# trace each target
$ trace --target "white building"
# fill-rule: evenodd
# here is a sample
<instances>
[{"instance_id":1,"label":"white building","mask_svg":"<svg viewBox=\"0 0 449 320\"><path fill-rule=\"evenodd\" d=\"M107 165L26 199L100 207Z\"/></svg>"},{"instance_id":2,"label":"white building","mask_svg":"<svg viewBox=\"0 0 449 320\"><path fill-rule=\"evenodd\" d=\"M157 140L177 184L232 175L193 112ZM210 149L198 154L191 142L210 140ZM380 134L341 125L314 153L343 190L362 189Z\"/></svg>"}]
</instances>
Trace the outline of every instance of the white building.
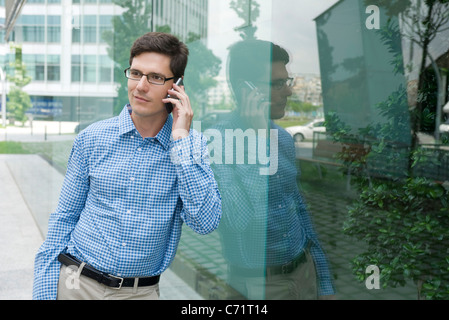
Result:
<instances>
[{"instance_id":1,"label":"white building","mask_svg":"<svg viewBox=\"0 0 449 320\"><path fill-rule=\"evenodd\" d=\"M319 75L307 74L299 74L295 76L294 85L292 89L294 97L295 98L300 101L310 103L316 106L322 105L322 96L321 79Z\"/></svg>"},{"instance_id":2,"label":"white building","mask_svg":"<svg viewBox=\"0 0 449 320\"><path fill-rule=\"evenodd\" d=\"M111 0L27 0L6 43L2 37L0 47L0 57L7 72L12 73L9 62L14 60L14 52L10 50L9 42L12 41L22 45L22 58L33 81L23 89L32 97L34 116L42 116L47 113L65 120L96 119L112 114L113 98L117 96L117 85L126 83L124 78L114 79L114 62L108 55L108 46L101 34L106 30L113 30L112 20L113 16L121 16L126 9L113 4ZM152 9L148 24L148 28L164 25L170 26L172 32L185 40L191 31L205 39L207 35L207 0L142 0L145 5ZM0 16L5 16L4 0L0 4Z\"/></svg>"}]
</instances>

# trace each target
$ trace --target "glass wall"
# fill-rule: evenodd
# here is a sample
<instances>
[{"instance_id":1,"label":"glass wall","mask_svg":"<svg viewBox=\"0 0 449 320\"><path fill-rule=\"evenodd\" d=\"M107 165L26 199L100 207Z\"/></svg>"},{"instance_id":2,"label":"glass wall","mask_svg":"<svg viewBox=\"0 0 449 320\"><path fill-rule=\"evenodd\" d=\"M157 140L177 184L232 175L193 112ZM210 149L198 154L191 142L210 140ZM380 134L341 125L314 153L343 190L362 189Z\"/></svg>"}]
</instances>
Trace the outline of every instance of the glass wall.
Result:
<instances>
[{"instance_id":1,"label":"glass wall","mask_svg":"<svg viewBox=\"0 0 449 320\"><path fill-rule=\"evenodd\" d=\"M16 141L28 152L42 155L60 174L48 177L52 182L47 189L38 191L45 197L53 199L46 212L28 203L43 234L60 189L74 137L91 123L118 115L128 101L124 69L129 66L129 49L136 38L148 31L172 32L188 44L190 52L184 83L195 113L192 127L207 136L210 162L222 197L223 216L218 230L208 235L197 235L185 225L176 257L169 268L203 299L313 299L318 298L355 299L449 299L449 120L448 93L449 45L448 41L449 5L443 1L396 1L395 5L375 0L332 0L310 1L282 0L282 6L272 0L212 0L62 1L28 1L8 41L3 44L3 67L11 77L18 69L26 71L29 82L22 86L8 79L9 101L14 101L11 91L14 85L30 96L30 102L21 110L7 108L8 124L0 133L2 141Z\"/></svg>"}]
</instances>

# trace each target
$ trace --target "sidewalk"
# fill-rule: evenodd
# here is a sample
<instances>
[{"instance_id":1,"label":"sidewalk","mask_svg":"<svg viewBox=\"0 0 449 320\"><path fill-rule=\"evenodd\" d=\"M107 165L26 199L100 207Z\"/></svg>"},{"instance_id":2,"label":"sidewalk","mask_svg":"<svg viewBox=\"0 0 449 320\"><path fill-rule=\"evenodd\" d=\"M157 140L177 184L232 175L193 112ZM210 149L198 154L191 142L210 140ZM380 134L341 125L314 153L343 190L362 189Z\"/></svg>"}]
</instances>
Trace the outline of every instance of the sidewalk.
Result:
<instances>
[{"instance_id":1,"label":"sidewalk","mask_svg":"<svg viewBox=\"0 0 449 320\"><path fill-rule=\"evenodd\" d=\"M56 205L63 179L62 175L42 158L36 155L0 155L0 262L0 300L27 300L32 298L32 289L34 257L46 234L48 217ZM203 299L170 269L163 273L160 283L161 300L196 300Z\"/></svg>"}]
</instances>

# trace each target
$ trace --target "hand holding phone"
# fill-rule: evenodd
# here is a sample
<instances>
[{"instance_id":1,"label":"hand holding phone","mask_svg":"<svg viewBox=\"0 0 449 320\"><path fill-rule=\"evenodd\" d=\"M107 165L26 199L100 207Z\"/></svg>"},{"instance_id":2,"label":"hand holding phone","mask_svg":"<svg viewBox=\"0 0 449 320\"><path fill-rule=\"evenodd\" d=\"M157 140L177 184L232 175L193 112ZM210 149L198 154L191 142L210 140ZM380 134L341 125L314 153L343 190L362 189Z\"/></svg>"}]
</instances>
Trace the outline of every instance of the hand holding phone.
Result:
<instances>
[{"instance_id":1,"label":"hand holding phone","mask_svg":"<svg viewBox=\"0 0 449 320\"><path fill-rule=\"evenodd\" d=\"M165 105L166 109L169 114L173 111L173 104L171 103L165 103ZM176 82L174 83L179 86L183 85L183 78L181 77L179 78L178 78ZM170 98L171 97L168 93L166 97L166 98Z\"/></svg>"},{"instance_id":2,"label":"hand holding phone","mask_svg":"<svg viewBox=\"0 0 449 320\"><path fill-rule=\"evenodd\" d=\"M247 92L248 95L252 93L254 96L259 98L260 102L266 102L268 101L266 97L252 82L248 81L244 81L243 83L245 88L246 88Z\"/></svg>"},{"instance_id":3,"label":"hand holding phone","mask_svg":"<svg viewBox=\"0 0 449 320\"><path fill-rule=\"evenodd\" d=\"M261 90L250 81L243 81L241 85L241 97L239 109L239 113L242 120L246 122L250 127L257 128L265 128L268 126L268 122L270 110L270 104L265 94L261 92Z\"/></svg>"}]
</instances>

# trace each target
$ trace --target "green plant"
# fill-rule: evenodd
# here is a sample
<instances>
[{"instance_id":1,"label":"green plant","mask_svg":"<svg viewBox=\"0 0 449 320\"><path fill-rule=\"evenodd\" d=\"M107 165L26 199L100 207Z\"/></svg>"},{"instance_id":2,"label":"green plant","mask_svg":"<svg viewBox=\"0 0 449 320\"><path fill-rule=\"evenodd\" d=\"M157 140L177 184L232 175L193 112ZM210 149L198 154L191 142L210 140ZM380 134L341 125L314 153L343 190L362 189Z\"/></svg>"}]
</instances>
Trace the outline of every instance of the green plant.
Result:
<instances>
[{"instance_id":1,"label":"green plant","mask_svg":"<svg viewBox=\"0 0 449 320\"><path fill-rule=\"evenodd\" d=\"M15 60L11 65L14 69L14 76L9 75L7 76L8 80L14 84L9 91L8 96L7 109L9 113L13 116L15 120L22 121L22 125L27 118L25 113L32 105L31 100L28 94L21 89L31 82L31 77L27 76L26 65L22 61L22 50L21 45L11 44L11 49L15 49Z\"/></svg>"},{"instance_id":2,"label":"green plant","mask_svg":"<svg viewBox=\"0 0 449 320\"><path fill-rule=\"evenodd\" d=\"M366 276L365 270L368 265L377 265L380 270L380 281L384 287L404 286L410 280L416 283L419 299L449 299L449 190L431 176L429 170L433 167L441 167L440 157L436 157L422 146L411 142L415 138L403 133L412 132L413 137L414 121L420 121L420 117L412 117L409 113L406 88L401 86L383 102L377 106L385 121L360 129L356 132L340 120L337 114L328 114L326 118L326 126L334 141L342 144L342 151L338 156L342 161L345 171L353 174L352 183L358 193L358 198L351 204L343 229L344 233L367 243L367 249L352 260L353 270L357 278L362 281ZM393 48L391 38L397 35L390 24L383 32L385 43L393 50L400 50ZM400 72L402 60L394 58L395 72ZM427 169L423 174L417 170L423 167Z\"/></svg>"},{"instance_id":3,"label":"green plant","mask_svg":"<svg viewBox=\"0 0 449 320\"><path fill-rule=\"evenodd\" d=\"M379 266L381 273L381 282L384 287L394 287L406 285L407 280L413 280L418 286L420 298L443 299L449 299L449 254L447 250L449 243L449 192L441 186L425 178L410 178L403 181L393 181L374 179L371 187L360 187L360 197L350 207L344 226L344 232L368 244L367 251L355 257L352 262L354 272L360 280L364 280L366 266L373 264Z\"/></svg>"}]
</instances>

